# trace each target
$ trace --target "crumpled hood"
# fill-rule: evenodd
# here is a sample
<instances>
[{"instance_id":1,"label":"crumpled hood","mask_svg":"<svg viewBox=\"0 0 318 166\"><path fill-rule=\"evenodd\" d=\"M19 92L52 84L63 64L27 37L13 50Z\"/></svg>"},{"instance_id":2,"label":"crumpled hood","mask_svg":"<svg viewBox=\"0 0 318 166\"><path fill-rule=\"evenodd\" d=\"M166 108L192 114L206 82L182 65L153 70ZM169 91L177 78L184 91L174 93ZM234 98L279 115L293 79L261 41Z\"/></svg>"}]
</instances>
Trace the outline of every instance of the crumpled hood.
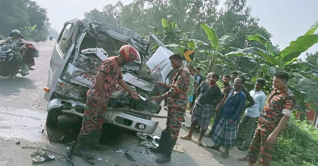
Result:
<instances>
[{"instance_id":1,"label":"crumpled hood","mask_svg":"<svg viewBox=\"0 0 318 166\"><path fill-rule=\"evenodd\" d=\"M89 87L93 86L96 79L93 73L97 73L100 63L108 58L106 51L101 48L89 48L81 51L81 55L78 59L77 64L73 65L74 64L69 64L63 76L63 78L71 82L88 88ZM163 82L173 68L170 64L169 57L174 53L164 47L159 47L153 55L146 64L151 71L153 75L157 73L160 78L154 80ZM123 75L123 80L128 83L146 91L151 92L155 89L155 83L150 82L138 77L133 75L126 71Z\"/></svg>"}]
</instances>

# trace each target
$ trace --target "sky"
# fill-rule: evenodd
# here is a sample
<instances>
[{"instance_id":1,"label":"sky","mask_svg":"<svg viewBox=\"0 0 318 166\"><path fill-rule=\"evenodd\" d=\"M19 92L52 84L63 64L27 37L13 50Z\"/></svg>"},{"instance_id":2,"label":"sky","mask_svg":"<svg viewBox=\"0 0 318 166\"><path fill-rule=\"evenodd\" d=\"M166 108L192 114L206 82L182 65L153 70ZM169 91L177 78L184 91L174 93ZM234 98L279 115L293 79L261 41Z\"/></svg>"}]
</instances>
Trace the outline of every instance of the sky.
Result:
<instances>
[{"instance_id":1,"label":"sky","mask_svg":"<svg viewBox=\"0 0 318 166\"><path fill-rule=\"evenodd\" d=\"M273 36L271 40L274 45L279 45L280 50L288 46L290 42L297 39L297 37L303 35L318 19L318 12L317 8L318 4L318 0L247 0L247 6L252 7L252 16L260 18L259 24L267 29ZM118 2L114 0L35 0L39 5L47 9L50 22L52 27L60 31L64 23L65 22L74 18L78 18L80 19L84 18L84 13L96 8L96 9L101 10L106 5L111 3L114 4ZM314 52L318 51L318 43L308 50L308 52ZM132 0L122 0L123 4L128 4L134 1ZM306 54L302 54L300 58L304 58ZM221 0L221 3L225 1Z\"/></svg>"}]
</instances>

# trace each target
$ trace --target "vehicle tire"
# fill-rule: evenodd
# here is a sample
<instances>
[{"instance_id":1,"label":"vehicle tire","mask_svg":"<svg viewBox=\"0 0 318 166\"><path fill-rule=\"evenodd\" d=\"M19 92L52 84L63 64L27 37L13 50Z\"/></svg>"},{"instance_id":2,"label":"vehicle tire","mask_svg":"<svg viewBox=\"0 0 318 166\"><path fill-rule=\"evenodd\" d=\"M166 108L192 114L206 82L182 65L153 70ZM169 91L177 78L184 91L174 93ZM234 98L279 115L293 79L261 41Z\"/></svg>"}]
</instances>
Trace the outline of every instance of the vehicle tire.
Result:
<instances>
[{"instance_id":1,"label":"vehicle tire","mask_svg":"<svg viewBox=\"0 0 318 166\"><path fill-rule=\"evenodd\" d=\"M46 124L48 126L55 126L57 124L58 120L58 118L61 114L61 113L60 109L53 109L49 111L47 115Z\"/></svg>"},{"instance_id":2,"label":"vehicle tire","mask_svg":"<svg viewBox=\"0 0 318 166\"><path fill-rule=\"evenodd\" d=\"M80 125L81 127L82 123L83 118L81 117L76 117L75 125L76 123L76 125Z\"/></svg>"}]
</instances>

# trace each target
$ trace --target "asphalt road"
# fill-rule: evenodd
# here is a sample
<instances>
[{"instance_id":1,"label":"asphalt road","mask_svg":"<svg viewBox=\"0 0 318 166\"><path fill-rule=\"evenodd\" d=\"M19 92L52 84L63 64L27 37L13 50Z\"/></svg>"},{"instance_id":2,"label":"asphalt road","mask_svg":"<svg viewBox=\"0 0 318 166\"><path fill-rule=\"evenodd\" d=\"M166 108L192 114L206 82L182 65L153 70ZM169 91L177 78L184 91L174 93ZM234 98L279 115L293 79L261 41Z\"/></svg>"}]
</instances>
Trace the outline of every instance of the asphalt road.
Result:
<instances>
[{"instance_id":1,"label":"asphalt road","mask_svg":"<svg viewBox=\"0 0 318 166\"><path fill-rule=\"evenodd\" d=\"M43 89L46 85L49 63L54 44L51 40L43 43L35 43L35 45L40 51L40 57L36 59L35 71L30 71L30 75L23 77L19 76L14 78L0 78L0 166L24 166L35 165L32 161L30 155L37 150L31 149L27 149L24 147L37 147L63 154L70 143L76 139L80 126L74 119L66 117L62 117L57 127L51 128L44 127L46 116L46 102L43 97L44 93ZM107 129L115 132L107 132L112 134L103 136L104 141L108 148L105 152L95 152L96 158L92 161L98 166L106 165L115 166L153 166L157 165L155 161L157 156L151 153L143 147L138 146L138 140L131 132L123 131L121 135L116 128ZM197 146L196 142L180 140L176 143L184 148L184 153L173 152L172 161L161 165L168 166L217 166L221 165L234 166L248 165L246 163L237 161L236 158L245 155L235 150L231 150L230 158L226 160L220 157L220 153L214 151L206 148ZM68 164L63 156L54 154L55 160L46 162L40 165L47 166L56 165L67 166ZM159 126L154 134L158 135L165 126L165 119L154 119L160 122ZM90 165L79 157L75 157L73 161L76 166ZM128 160L122 152L128 152L135 162ZM180 135L184 135L189 131L184 127L180 130ZM213 144L209 138L204 138L203 142L207 144ZM166 111L162 110L160 114L166 115ZM194 140L199 136L196 133ZM185 120L189 123L189 117Z\"/></svg>"}]
</instances>

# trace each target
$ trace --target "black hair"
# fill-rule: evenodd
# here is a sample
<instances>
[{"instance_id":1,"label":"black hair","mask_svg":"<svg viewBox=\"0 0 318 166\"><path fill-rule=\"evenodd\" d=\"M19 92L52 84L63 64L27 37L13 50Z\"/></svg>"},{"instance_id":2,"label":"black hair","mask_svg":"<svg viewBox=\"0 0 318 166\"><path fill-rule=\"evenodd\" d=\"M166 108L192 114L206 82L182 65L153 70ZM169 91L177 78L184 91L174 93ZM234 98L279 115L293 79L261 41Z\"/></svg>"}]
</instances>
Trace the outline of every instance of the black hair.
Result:
<instances>
[{"instance_id":1,"label":"black hair","mask_svg":"<svg viewBox=\"0 0 318 166\"><path fill-rule=\"evenodd\" d=\"M223 75L223 77L230 79L230 76L228 75Z\"/></svg>"},{"instance_id":2,"label":"black hair","mask_svg":"<svg viewBox=\"0 0 318 166\"><path fill-rule=\"evenodd\" d=\"M244 84L246 80L243 76L238 76L240 77L236 77L241 79L241 83Z\"/></svg>"},{"instance_id":3,"label":"black hair","mask_svg":"<svg viewBox=\"0 0 318 166\"><path fill-rule=\"evenodd\" d=\"M233 71L229 74L234 75L239 75L238 72L234 71Z\"/></svg>"},{"instance_id":4,"label":"black hair","mask_svg":"<svg viewBox=\"0 0 318 166\"><path fill-rule=\"evenodd\" d=\"M260 86L264 86L266 82L263 78L260 78L255 81L260 84L262 85Z\"/></svg>"},{"instance_id":5,"label":"black hair","mask_svg":"<svg viewBox=\"0 0 318 166\"><path fill-rule=\"evenodd\" d=\"M189 70L193 70L194 72L194 68L192 66L188 66L188 67Z\"/></svg>"},{"instance_id":6,"label":"black hair","mask_svg":"<svg viewBox=\"0 0 318 166\"><path fill-rule=\"evenodd\" d=\"M209 73L208 72L208 76L210 73L212 76L210 77L214 78L213 77L217 78L218 81L219 79L219 75L215 73L211 72Z\"/></svg>"},{"instance_id":7,"label":"black hair","mask_svg":"<svg viewBox=\"0 0 318 166\"><path fill-rule=\"evenodd\" d=\"M278 72L274 74L275 77L281 79L285 80L287 82L289 78L289 74L286 72Z\"/></svg>"},{"instance_id":8,"label":"black hair","mask_svg":"<svg viewBox=\"0 0 318 166\"><path fill-rule=\"evenodd\" d=\"M202 69L200 67L196 67L195 69L200 71Z\"/></svg>"},{"instance_id":9,"label":"black hair","mask_svg":"<svg viewBox=\"0 0 318 166\"><path fill-rule=\"evenodd\" d=\"M179 54L174 54L169 57L170 61L171 59L178 60L182 61L182 56Z\"/></svg>"}]
</instances>

